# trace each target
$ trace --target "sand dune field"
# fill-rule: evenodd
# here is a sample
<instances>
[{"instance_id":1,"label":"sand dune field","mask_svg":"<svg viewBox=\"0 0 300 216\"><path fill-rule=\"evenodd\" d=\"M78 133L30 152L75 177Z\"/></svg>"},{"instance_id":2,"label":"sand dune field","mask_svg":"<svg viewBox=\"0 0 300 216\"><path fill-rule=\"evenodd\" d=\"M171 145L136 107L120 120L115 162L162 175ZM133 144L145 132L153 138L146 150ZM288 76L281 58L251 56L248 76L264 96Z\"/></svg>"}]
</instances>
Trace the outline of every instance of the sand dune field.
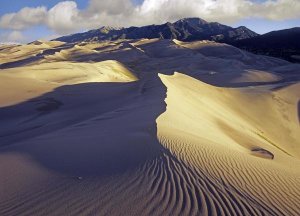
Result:
<instances>
[{"instance_id":1,"label":"sand dune field","mask_svg":"<svg viewBox=\"0 0 300 216\"><path fill-rule=\"evenodd\" d=\"M59 42L36 41L26 45L9 45L0 47L0 216L21 215L220 215L300 215L300 65L269 57L255 55L228 45L208 41L184 42L176 40L144 39L140 40L120 40L111 42L70 44Z\"/></svg>"}]
</instances>

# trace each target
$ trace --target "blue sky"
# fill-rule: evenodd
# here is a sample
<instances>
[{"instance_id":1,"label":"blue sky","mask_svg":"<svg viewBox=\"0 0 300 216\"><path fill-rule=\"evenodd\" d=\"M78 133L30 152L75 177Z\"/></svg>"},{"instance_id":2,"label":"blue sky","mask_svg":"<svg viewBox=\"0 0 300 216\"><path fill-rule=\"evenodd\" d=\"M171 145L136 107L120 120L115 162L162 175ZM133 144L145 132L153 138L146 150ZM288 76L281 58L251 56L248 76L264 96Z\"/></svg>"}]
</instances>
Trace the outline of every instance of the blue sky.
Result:
<instances>
[{"instance_id":1,"label":"blue sky","mask_svg":"<svg viewBox=\"0 0 300 216\"><path fill-rule=\"evenodd\" d=\"M157 24L178 19L185 17L199 17L211 21L215 21L236 27L242 25L262 34L274 30L289 28L300 25L300 0L113 0L109 1L99 0L76 0L70 1L48 0L35 0L13 1L1 0L0 15L0 42L28 42L37 39L49 39L58 36L100 27L104 25L123 26Z\"/></svg>"}]
</instances>

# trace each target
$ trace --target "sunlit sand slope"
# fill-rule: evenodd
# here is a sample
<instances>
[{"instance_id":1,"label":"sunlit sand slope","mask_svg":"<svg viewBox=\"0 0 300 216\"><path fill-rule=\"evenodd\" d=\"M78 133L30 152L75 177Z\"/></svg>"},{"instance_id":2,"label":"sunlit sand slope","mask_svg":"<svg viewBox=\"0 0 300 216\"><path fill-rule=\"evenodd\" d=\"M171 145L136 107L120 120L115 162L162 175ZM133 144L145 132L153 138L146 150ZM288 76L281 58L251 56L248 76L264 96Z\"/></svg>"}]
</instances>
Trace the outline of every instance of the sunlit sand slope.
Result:
<instances>
[{"instance_id":1,"label":"sunlit sand slope","mask_svg":"<svg viewBox=\"0 0 300 216\"><path fill-rule=\"evenodd\" d=\"M5 69L1 70L0 79L1 90L6 93L0 94L0 106L7 105L35 97L52 90L57 87L61 86L81 83L102 82L128 82L137 80L137 77L120 62L111 60L95 63L84 63L62 62L57 62L49 63Z\"/></svg>"},{"instance_id":2,"label":"sunlit sand slope","mask_svg":"<svg viewBox=\"0 0 300 216\"><path fill-rule=\"evenodd\" d=\"M167 111L158 118L158 136L160 141L176 160L172 163L181 165L185 168L179 172L175 169L170 169L172 178L177 184L177 196L189 203L192 212L193 203L198 203L197 209L201 208L200 203L204 203L208 208L209 213L233 215L233 212L243 215L247 214L256 215L261 213L275 215L296 215L299 209L299 191L295 188L299 187L299 161L295 158L299 158L299 127L295 100L280 92L252 89L229 89L217 88L203 83L184 75L175 73L172 77L161 75L162 81L167 87ZM193 193L196 189L200 190L198 194L205 194L200 202ZM278 140L283 133L290 134L284 139ZM185 186L179 186L181 182L186 182ZM284 100L289 100L290 104L286 105ZM293 88L300 90L298 85ZM256 103L255 109L251 104ZM268 113L262 111L268 109Z\"/></svg>"}]
</instances>

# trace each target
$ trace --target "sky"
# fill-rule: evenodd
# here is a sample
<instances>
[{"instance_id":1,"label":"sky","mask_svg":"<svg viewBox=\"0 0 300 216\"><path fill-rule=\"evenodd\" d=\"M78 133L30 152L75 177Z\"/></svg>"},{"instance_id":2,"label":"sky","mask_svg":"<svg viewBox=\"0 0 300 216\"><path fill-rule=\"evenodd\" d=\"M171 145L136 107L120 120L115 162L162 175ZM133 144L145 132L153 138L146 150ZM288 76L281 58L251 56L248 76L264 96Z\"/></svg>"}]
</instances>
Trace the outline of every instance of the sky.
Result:
<instances>
[{"instance_id":1,"label":"sky","mask_svg":"<svg viewBox=\"0 0 300 216\"><path fill-rule=\"evenodd\" d=\"M138 26L171 22L184 18L191 17L198 17L210 21L218 22L235 27L243 25L258 33L262 34L270 31L300 26L300 0L109 0L70 0L66 1L58 0L20 0L16 1L0 0L0 43L25 43L39 39L49 40L64 35L80 32L105 26L121 27Z\"/></svg>"}]
</instances>

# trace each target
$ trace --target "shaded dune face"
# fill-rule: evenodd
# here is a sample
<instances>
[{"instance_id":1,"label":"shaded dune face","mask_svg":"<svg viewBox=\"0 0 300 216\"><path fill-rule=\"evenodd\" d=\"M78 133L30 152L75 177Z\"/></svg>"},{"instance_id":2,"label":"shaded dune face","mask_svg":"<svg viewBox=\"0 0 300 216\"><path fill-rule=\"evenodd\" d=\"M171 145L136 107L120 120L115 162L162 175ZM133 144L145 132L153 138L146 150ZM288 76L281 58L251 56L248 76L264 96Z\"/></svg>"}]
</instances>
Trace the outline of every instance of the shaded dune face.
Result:
<instances>
[{"instance_id":1,"label":"shaded dune face","mask_svg":"<svg viewBox=\"0 0 300 216\"><path fill-rule=\"evenodd\" d=\"M6 48L0 52L9 52L15 56L16 62L3 58L0 73L0 143L0 174L4 173L0 179L0 215L298 215L300 207L300 184L299 81L298 65L271 58L250 54L226 45L208 42L185 43L176 41L154 39L150 40L122 40L113 42L70 44L36 42L25 47L17 47L24 55L14 51L16 47ZM30 54L40 56L29 63L25 58Z\"/></svg>"},{"instance_id":2,"label":"shaded dune face","mask_svg":"<svg viewBox=\"0 0 300 216\"><path fill-rule=\"evenodd\" d=\"M156 128L155 119L165 111L165 89L158 78L150 82L155 85L148 88L145 83L141 87L139 83L134 82L117 84L118 83L98 83L82 84L60 87L51 92L26 102L13 106L0 109L0 116L4 123L6 119L11 122L11 127L1 123L1 143L4 148L3 151L15 151L28 154L44 166L71 176L94 176L111 174L137 166L142 162L156 155L160 150L158 141L156 139ZM22 141L22 145L11 145ZM136 124L127 124L132 120ZM143 94L139 91L143 87ZM124 97L118 97L121 93Z\"/></svg>"},{"instance_id":3,"label":"shaded dune face","mask_svg":"<svg viewBox=\"0 0 300 216\"><path fill-rule=\"evenodd\" d=\"M300 99L298 102L298 114L299 126L300 124Z\"/></svg>"}]
</instances>

